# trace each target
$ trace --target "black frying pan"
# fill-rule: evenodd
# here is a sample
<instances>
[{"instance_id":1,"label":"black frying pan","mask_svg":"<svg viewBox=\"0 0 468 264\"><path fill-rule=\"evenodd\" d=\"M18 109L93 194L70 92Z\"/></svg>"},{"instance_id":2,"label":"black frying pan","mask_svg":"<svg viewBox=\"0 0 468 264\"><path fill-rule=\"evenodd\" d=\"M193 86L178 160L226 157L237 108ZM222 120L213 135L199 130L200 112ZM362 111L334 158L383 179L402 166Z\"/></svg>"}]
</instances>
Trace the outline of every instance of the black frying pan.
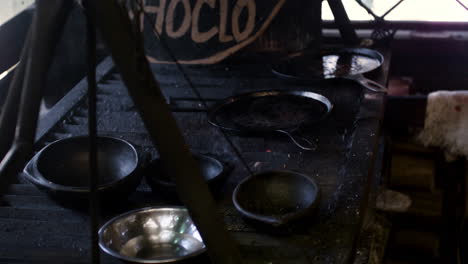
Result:
<instances>
[{"instance_id":1,"label":"black frying pan","mask_svg":"<svg viewBox=\"0 0 468 264\"><path fill-rule=\"evenodd\" d=\"M326 49L319 51L301 51L289 55L280 62L272 67L273 73L284 79L299 81L313 81L321 79L342 78L348 79L356 81L369 90L376 92L387 92L386 88L378 83L364 77L363 74L376 69L381 66L384 60L383 56L378 52L374 50L363 48L335 48L333 49Z\"/></svg>"},{"instance_id":2,"label":"black frying pan","mask_svg":"<svg viewBox=\"0 0 468 264\"><path fill-rule=\"evenodd\" d=\"M67 201L72 202L73 205L81 203L89 198L89 184L88 180L89 168L89 163L87 157L89 151L88 138L85 136L77 136L58 140L46 146L31 159L24 169L23 173L24 177L39 188L58 200L65 202ZM115 202L115 198L121 198L133 191L140 183L142 176L138 154L133 145L126 141L121 139L110 137L98 136L98 149L100 154L98 160L99 176L99 182L98 191L104 200Z\"/></svg>"},{"instance_id":3,"label":"black frying pan","mask_svg":"<svg viewBox=\"0 0 468 264\"><path fill-rule=\"evenodd\" d=\"M171 194L169 193L176 194L176 185L172 178L171 173L165 172L161 165L161 159L155 159L144 169L144 173L147 181L150 186L157 192L163 191L166 193ZM213 189L218 188L221 180L226 176L228 171L226 167L222 162L215 158L211 156L202 154L193 154L194 159L196 160L199 165L201 169L203 178L206 183Z\"/></svg>"},{"instance_id":4,"label":"black frying pan","mask_svg":"<svg viewBox=\"0 0 468 264\"><path fill-rule=\"evenodd\" d=\"M236 96L226 99L209 111L209 122L213 125L223 129L238 132L277 132L285 134L299 147L305 150L312 150L316 149L316 144L299 135L299 128L308 126L321 120L331 112L333 106L331 102L325 97L319 94L307 91L281 91L270 90L249 93Z\"/></svg>"},{"instance_id":5,"label":"black frying pan","mask_svg":"<svg viewBox=\"0 0 468 264\"><path fill-rule=\"evenodd\" d=\"M232 198L234 204L237 210L245 217L259 222L277 227L282 226L292 221L305 217L315 210L319 204L320 190L318 185L310 176L297 172L285 170L278 170L276 171L267 171L255 174L239 183L235 189Z\"/></svg>"}]
</instances>

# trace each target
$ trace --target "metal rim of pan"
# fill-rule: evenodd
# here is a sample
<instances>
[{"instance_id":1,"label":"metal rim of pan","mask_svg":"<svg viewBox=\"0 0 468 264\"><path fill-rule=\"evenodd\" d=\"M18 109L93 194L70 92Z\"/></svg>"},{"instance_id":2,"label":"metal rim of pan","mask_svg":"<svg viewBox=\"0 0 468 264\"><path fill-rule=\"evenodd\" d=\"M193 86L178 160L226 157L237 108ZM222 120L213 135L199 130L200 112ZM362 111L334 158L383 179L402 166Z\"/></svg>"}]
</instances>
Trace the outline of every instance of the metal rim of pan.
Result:
<instances>
[{"instance_id":1,"label":"metal rim of pan","mask_svg":"<svg viewBox=\"0 0 468 264\"><path fill-rule=\"evenodd\" d=\"M270 170L257 173L245 179L238 184L235 189L232 196L232 200L235 207L244 217L275 227L279 227L284 225L292 221L298 220L313 211L317 207L320 200L321 193L320 188L314 179L302 173L290 170ZM241 188L250 183L257 177L262 177L267 176L270 174L279 174L289 174L289 176L301 177L307 181L312 187L311 191L315 192L315 196L310 203L306 206L294 212L285 214L279 217L274 217L270 215L266 215L252 212L242 206L239 200L246 197L240 197Z\"/></svg>"},{"instance_id":2,"label":"metal rim of pan","mask_svg":"<svg viewBox=\"0 0 468 264\"><path fill-rule=\"evenodd\" d=\"M315 122L317 122L327 117L333 109L333 105L330 100L326 97L320 94L311 91L303 90L266 90L260 91L246 93L230 97L223 100L213 108L209 111L208 118L209 123L224 130L240 132L245 131L250 129L244 129L237 127L231 126L227 126L219 122L217 118L227 107L242 100L247 100L253 98L260 98L266 96L272 96L291 95L300 97L304 98L308 100L313 100L322 104L326 109L325 113ZM280 128L284 130L297 128L297 126L290 127ZM269 131L274 131L278 129L266 129Z\"/></svg>"},{"instance_id":3,"label":"metal rim of pan","mask_svg":"<svg viewBox=\"0 0 468 264\"><path fill-rule=\"evenodd\" d=\"M355 48L337 47L332 48L325 48L315 53L312 51L308 51L306 50L293 53L289 55L279 63L272 65L272 72L281 79L295 81L316 81L325 79L338 78L348 76L352 76L366 73L374 70L378 68L383 64L384 60L383 55L379 52L375 50L366 48ZM320 58L324 56L331 55L337 55L343 53L347 53L359 55L371 58L376 60L379 62L378 66L369 69L365 71L359 72L353 75L350 74L341 76L320 76L312 75L308 77L299 76L299 74L292 74L287 72L284 68L286 64L294 63L294 60L302 59L302 55L308 56L308 54L312 54Z\"/></svg>"},{"instance_id":4,"label":"metal rim of pan","mask_svg":"<svg viewBox=\"0 0 468 264\"><path fill-rule=\"evenodd\" d=\"M49 144L40 150L28 163L23 171L24 174L28 180L37 185L48 190L55 192L62 192L85 193L89 192L89 189L85 187L73 186L69 186L52 182L47 177L43 176L43 172L39 171L37 163L42 155L47 151L54 147L58 144L69 141L85 139L88 137L86 136L76 136L57 140ZM135 154L135 163L130 173L126 176L98 186L100 191L110 188L126 180L127 177L132 175L138 169L140 162L136 148L129 142L125 140L119 138L108 136L99 136L98 138L108 139L120 142L124 144L129 147L131 151Z\"/></svg>"}]
</instances>

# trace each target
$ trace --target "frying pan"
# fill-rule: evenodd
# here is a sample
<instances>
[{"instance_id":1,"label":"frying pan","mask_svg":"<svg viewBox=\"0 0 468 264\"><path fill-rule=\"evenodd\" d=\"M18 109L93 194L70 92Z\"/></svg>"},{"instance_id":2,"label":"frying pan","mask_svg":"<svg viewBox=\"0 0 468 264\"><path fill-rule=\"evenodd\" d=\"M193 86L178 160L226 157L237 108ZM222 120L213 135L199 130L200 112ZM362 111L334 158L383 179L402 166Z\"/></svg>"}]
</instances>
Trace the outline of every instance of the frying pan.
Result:
<instances>
[{"instance_id":1,"label":"frying pan","mask_svg":"<svg viewBox=\"0 0 468 264\"><path fill-rule=\"evenodd\" d=\"M228 174L230 168L217 159L209 155L202 154L196 153L198 154L193 154L194 158L198 163L202 171L203 178L210 188L211 190L216 191L220 187L222 179ZM172 196L176 195L176 185L171 177L170 173L165 172L161 165L161 159L155 159L149 163L144 170L147 182L155 192L167 194L167 196Z\"/></svg>"},{"instance_id":2,"label":"frying pan","mask_svg":"<svg viewBox=\"0 0 468 264\"><path fill-rule=\"evenodd\" d=\"M333 107L331 102L325 97L319 94L308 91L290 91L268 90L248 93L228 98L210 110L208 117L210 123L215 126L229 131L240 132L261 133L274 132L285 134L299 147L304 150L315 150L317 145L300 135L299 129L315 123L323 119L329 114Z\"/></svg>"},{"instance_id":3,"label":"frying pan","mask_svg":"<svg viewBox=\"0 0 468 264\"><path fill-rule=\"evenodd\" d=\"M315 181L310 177L304 174L298 172L285 170L278 170L276 171L267 171L255 174L239 183L235 189L232 198L234 204L237 210L245 217L271 226L278 227L286 224L292 221L305 217L316 209L319 203L320 191L319 187Z\"/></svg>"},{"instance_id":4,"label":"frying pan","mask_svg":"<svg viewBox=\"0 0 468 264\"><path fill-rule=\"evenodd\" d=\"M46 146L31 159L24 169L23 174L26 179L51 196L63 202L68 201L77 203L87 201L89 194L89 185L88 181L89 167L87 156L89 149L86 136L78 136L58 140ZM98 149L100 154L98 160L99 176L99 186L98 191L104 200L113 201L117 198L122 198L134 190L140 183L142 176L139 169L140 165L137 151L129 142L117 138L100 136L98 138Z\"/></svg>"},{"instance_id":5,"label":"frying pan","mask_svg":"<svg viewBox=\"0 0 468 264\"><path fill-rule=\"evenodd\" d=\"M319 52L313 51L302 51L290 54L279 63L272 67L272 72L283 79L299 81L314 81L322 79L342 78L352 80L357 82L367 89L376 92L387 92L386 88L378 83L364 77L363 74L376 69L381 66L384 60L383 56L377 51L365 48L333 48L331 49L324 49Z\"/></svg>"}]
</instances>

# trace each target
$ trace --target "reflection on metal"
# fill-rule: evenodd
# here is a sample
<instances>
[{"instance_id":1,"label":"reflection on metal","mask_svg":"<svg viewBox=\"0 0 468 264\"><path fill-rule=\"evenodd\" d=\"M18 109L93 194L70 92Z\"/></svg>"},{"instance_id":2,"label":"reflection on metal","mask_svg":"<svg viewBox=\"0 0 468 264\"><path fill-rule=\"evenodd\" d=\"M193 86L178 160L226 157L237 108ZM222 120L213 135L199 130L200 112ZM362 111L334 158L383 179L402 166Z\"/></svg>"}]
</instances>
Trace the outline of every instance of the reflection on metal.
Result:
<instances>
[{"instance_id":1,"label":"reflection on metal","mask_svg":"<svg viewBox=\"0 0 468 264\"><path fill-rule=\"evenodd\" d=\"M2 73L0 75L0 81L4 78L11 72L19 65L19 62L18 62L12 66L8 69Z\"/></svg>"},{"instance_id":2,"label":"reflection on metal","mask_svg":"<svg viewBox=\"0 0 468 264\"><path fill-rule=\"evenodd\" d=\"M100 241L100 247L107 253L119 259L133 263L164 263L182 261L196 256L206 251L206 248L200 235L187 210L181 207L150 207L132 211L116 217L105 224L99 231Z\"/></svg>"}]
</instances>

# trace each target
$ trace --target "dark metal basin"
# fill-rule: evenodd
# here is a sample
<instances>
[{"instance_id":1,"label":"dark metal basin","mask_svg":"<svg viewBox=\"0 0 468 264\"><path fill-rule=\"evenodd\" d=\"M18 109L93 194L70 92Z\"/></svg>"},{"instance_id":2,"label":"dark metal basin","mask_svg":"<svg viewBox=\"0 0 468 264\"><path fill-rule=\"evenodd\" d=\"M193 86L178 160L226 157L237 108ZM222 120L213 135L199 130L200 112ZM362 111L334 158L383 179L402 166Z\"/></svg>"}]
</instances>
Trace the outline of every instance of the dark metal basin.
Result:
<instances>
[{"instance_id":1,"label":"dark metal basin","mask_svg":"<svg viewBox=\"0 0 468 264\"><path fill-rule=\"evenodd\" d=\"M156 159L150 163L144 171L147 181L152 188L158 191L164 191L168 193L175 193L176 189L176 186L171 177L170 172L167 172L162 168L160 159ZM202 171L202 175L207 184L212 187L217 186L217 185L226 173L225 167L223 163L216 159L210 156L201 154L193 154L193 156L198 163Z\"/></svg>"},{"instance_id":2,"label":"dark metal basin","mask_svg":"<svg viewBox=\"0 0 468 264\"><path fill-rule=\"evenodd\" d=\"M233 197L233 201L236 208L243 216L276 227L281 226L289 222L301 218L314 210L318 203L319 193L319 189L314 180L306 175L297 172L282 170L278 171L268 171L256 174L246 179L239 184L234 191Z\"/></svg>"},{"instance_id":3,"label":"dark metal basin","mask_svg":"<svg viewBox=\"0 0 468 264\"><path fill-rule=\"evenodd\" d=\"M27 165L24 171L26 178L38 187L43 190L54 196L59 196L64 199L87 198L89 191L88 137L82 137L74 137L58 140L48 145L35 155ZM98 192L101 194L111 195L118 194L126 194L134 190L141 180L142 175L138 172L139 164L139 159L136 149L128 142L117 138L107 137L98 137L98 175L99 179Z\"/></svg>"}]
</instances>

